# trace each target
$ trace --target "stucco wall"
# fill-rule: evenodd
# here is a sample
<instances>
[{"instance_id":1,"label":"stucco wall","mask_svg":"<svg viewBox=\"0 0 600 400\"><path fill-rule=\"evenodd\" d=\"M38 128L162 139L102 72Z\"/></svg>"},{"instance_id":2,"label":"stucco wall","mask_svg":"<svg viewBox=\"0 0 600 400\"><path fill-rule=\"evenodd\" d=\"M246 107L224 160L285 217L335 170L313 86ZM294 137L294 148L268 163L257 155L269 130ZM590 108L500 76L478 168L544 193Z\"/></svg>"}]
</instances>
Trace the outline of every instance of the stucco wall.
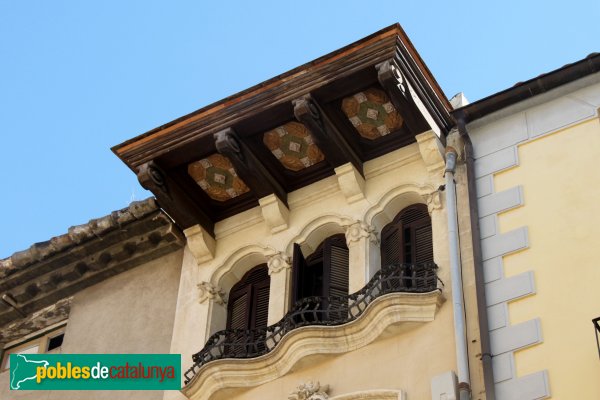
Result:
<instances>
[{"instance_id":1,"label":"stucco wall","mask_svg":"<svg viewBox=\"0 0 600 400\"><path fill-rule=\"evenodd\" d=\"M600 278L600 263L596 251L600 238L600 218L598 214L598 201L600 197L600 186L590 182L600 182L600 171L594 166L600 158L600 123L596 118L519 147L519 167L498 175L494 181L499 191L519 184L523 186L524 206L500 215L499 222L501 231L509 231L523 224L529 227L530 249L504 258L506 276L519 276L532 267L535 274L536 295L509 303L510 324L516 325L535 317L539 318L543 335L543 343L516 353L515 364L517 376L524 376L545 368L548 372L552 397L558 399L600 399L600 366L591 319L600 316L600 291L596 288Z\"/></svg>"},{"instance_id":2,"label":"stucco wall","mask_svg":"<svg viewBox=\"0 0 600 400\"><path fill-rule=\"evenodd\" d=\"M600 276L594 248L600 239L597 208L599 174L595 165L600 157L600 129L597 110L600 105L600 74L595 74L559 88L526 102L520 103L469 126L476 157L477 189L490 335L497 397L503 399L537 399L550 397L560 399L595 399L600 397L600 386L597 379L600 369L591 319L600 315L600 296L595 286Z\"/></svg>"},{"instance_id":3,"label":"stucco wall","mask_svg":"<svg viewBox=\"0 0 600 400\"><path fill-rule=\"evenodd\" d=\"M169 353L183 251L177 251L125 272L75 294L61 350L64 353ZM143 391L137 392L126 391L54 392L31 392L9 391L9 373L5 372L0 375L0 399L114 399L159 399L163 396L162 392Z\"/></svg>"}]
</instances>

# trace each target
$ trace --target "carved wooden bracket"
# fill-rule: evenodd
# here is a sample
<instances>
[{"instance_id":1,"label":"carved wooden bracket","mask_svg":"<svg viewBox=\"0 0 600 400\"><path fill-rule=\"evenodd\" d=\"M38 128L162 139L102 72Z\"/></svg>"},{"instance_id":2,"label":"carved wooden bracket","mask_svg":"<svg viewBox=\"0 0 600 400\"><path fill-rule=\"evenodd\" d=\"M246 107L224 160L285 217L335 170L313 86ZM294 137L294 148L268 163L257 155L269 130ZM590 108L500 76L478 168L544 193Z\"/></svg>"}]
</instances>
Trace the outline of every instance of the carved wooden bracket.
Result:
<instances>
[{"instance_id":1,"label":"carved wooden bracket","mask_svg":"<svg viewBox=\"0 0 600 400\"><path fill-rule=\"evenodd\" d=\"M410 131L416 133L420 132L419 125L413 113L407 111L412 109L411 104L413 103L408 83L394 60L393 59L381 63L376 66L378 74L378 80L390 98L394 106L401 114L407 126Z\"/></svg>"},{"instance_id":2,"label":"carved wooden bracket","mask_svg":"<svg viewBox=\"0 0 600 400\"><path fill-rule=\"evenodd\" d=\"M344 137L327 117L317 102L309 95L292 101L294 108L294 114L297 120L305 125L311 132L317 145L323 152L327 161L334 167L336 167L351 162L362 176L363 174L362 162L360 158L348 143Z\"/></svg>"},{"instance_id":3,"label":"carved wooden bracket","mask_svg":"<svg viewBox=\"0 0 600 400\"><path fill-rule=\"evenodd\" d=\"M228 157L234 166L237 173L251 190L257 198L262 198L274 193L287 207L287 194L285 190L273 176L268 169L240 138L232 128L228 128L218 132L214 135L215 143L218 152Z\"/></svg>"},{"instance_id":4,"label":"carved wooden bracket","mask_svg":"<svg viewBox=\"0 0 600 400\"><path fill-rule=\"evenodd\" d=\"M156 197L159 204L175 221L182 229L186 229L192 226L199 224L214 238L214 223L211 218L207 215L195 201L191 199L184 189L183 189L160 168L153 160L139 166L137 176L140 183L144 188L151 191Z\"/></svg>"}]
</instances>

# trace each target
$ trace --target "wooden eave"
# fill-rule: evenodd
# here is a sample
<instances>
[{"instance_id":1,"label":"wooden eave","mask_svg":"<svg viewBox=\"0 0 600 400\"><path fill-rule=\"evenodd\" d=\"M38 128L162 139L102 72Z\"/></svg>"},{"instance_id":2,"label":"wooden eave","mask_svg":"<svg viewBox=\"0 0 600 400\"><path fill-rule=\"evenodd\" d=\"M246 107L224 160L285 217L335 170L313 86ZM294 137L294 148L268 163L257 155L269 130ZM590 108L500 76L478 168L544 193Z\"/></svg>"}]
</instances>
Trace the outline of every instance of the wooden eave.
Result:
<instances>
[{"instance_id":1,"label":"wooden eave","mask_svg":"<svg viewBox=\"0 0 600 400\"><path fill-rule=\"evenodd\" d=\"M394 24L356 42L261 83L188 114L113 147L112 151L135 172L139 165L154 159L171 150L182 146L204 136L209 136L242 120L250 117L255 113L281 103L288 102L342 77L393 58L401 60L406 69L410 69L408 79L419 85L423 92L420 96L435 115L439 115L439 126L445 134L453 124L449 112L452 108L433 76L399 24Z\"/></svg>"},{"instance_id":2,"label":"wooden eave","mask_svg":"<svg viewBox=\"0 0 600 400\"><path fill-rule=\"evenodd\" d=\"M451 107L429 71L399 25L395 24L348 46L166 124L112 148L113 152L137 174L142 186L154 193L162 207L183 230L198 223L212 234L216 222L258 205L258 200L268 194L274 194L286 205L287 193L333 174L335 167L350 162L362 173L362 163L415 141L415 135L431 128L412 98L417 97L444 135L453 124L449 112ZM377 138L361 135L341 109L342 100L370 88L384 94L403 118L399 125L394 125L391 134L383 133ZM293 122L308 128L315 144L324 156L298 170L283 167L264 143L266 133ZM205 179L211 167L206 167L197 180L189 170L192 163L203 162L218 153L226 157L237 174L249 188L226 199L225 194L215 197L207 192Z\"/></svg>"}]
</instances>

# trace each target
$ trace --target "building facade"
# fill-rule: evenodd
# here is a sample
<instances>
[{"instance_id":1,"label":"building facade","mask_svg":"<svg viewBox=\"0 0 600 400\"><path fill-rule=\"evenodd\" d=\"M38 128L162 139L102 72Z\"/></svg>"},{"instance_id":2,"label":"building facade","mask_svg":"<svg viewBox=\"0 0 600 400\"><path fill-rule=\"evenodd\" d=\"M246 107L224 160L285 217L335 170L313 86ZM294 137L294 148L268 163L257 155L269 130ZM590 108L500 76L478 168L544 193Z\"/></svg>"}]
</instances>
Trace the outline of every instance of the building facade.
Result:
<instances>
[{"instance_id":1,"label":"building facade","mask_svg":"<svg viewBox=\"0 0 600 400\"><path fill-rule=\"evenodd\" d=\"M600 182L600 175L593 166L600 155L600 129L599 120L600 92L599 55L593 54L587 58L455 111L456 118L468 121L465 127L473 143L474 151L480 234L496 392L498 398L523 398L592 399L600 397L600 387L595 379L600 369L591 321L599 316L600 294L592 288L599 277L598 260L592 249L600 236L595 208L600 194L594 182Z\"/></svg>"},{"instance_id":2,"label":"building facade","mask_svg":"<svg viewBox=\"0 0 600 400\"><path fill-rule=\"evenodd\" d=\"M460 96L449 102L399 25L393 25L346 47L112 148L156 197L71 230L67 234L1 261L0 341L3 345L3 366L8 354L22 352L107 353L173 353L182 355L182 391L47 393L48 398L80 398L249 399L496 399L597 398L600 388L592 378L599 370L591 320L597 316L598 295L590 284L598 276L590 246L600 234L593 210L598 189L589 184L597 174L590 163L598 155L600 88L597 55L469 105ZM8 372L0 372L0 398L34 398L40 393L8 392Z\"/></svg>"}]
</instances>

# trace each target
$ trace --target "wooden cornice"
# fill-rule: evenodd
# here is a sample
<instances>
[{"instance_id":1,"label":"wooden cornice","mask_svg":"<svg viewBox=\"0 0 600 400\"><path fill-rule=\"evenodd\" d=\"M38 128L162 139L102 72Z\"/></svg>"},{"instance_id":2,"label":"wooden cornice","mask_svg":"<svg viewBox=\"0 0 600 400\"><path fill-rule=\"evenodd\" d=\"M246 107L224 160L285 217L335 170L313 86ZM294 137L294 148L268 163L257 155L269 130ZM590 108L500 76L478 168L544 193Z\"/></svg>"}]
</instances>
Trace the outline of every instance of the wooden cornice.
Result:
<instances>
[{"instance_id":1,"label":"wooden cornice","mask_svg":"<svg viewBox=\"0 0 600 400\"><path fill-rule=\"evenodd\" d=\"M144 188L151 191L157 198L163 208L168 213L172 216L182 229L186 229L190 227L198 224L202 226L208 231L211 236L214 236L214 221L189 195L174 179L163 171L153 160L142 165L138 169L137 174L138 180Z\"/></svg>"},{"instance_id":2,"label":"wooden cornice","mask_svg":"<svg viewBox=\"0 0 600 400\"><path fill-rule=\"evenodd\" d=\"M422 101L426 105L444 133L451 120L449 116L450 105L429 71L399 25L395 24L361 40L239 93L217 102L125 142L112 148L113 152L137 173L138 167L171 151L218 132L273 106L300 98L333 81L394 58Z\"/></svg>"}]
</instances>

